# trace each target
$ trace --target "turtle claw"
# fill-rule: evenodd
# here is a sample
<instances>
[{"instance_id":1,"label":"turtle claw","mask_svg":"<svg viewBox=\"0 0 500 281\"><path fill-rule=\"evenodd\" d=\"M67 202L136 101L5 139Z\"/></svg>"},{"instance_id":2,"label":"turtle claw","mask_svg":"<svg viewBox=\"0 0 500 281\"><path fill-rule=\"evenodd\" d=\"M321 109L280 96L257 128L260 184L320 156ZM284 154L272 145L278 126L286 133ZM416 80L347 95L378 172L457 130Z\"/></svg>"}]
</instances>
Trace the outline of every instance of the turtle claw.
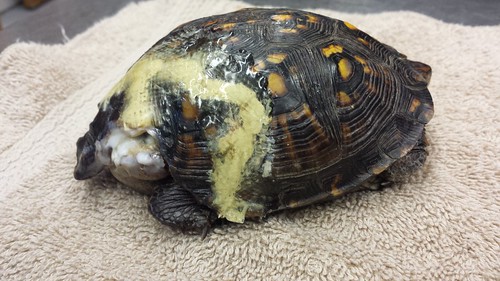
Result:
<instances>
[{"instance_id":1,"label":"turtle claw","mask_svg":"<svg viewBox=\"0 0 500 281\"><path fill-rule=\"evenodd\" d=\"M180 230L185 233L196 234L201 234L204 239L209 231L212 224L217 218L213 211L207 207L198 203L197 201L189 191L175 184L171 184L169 185L163 185L157 188L150 201L149 209L152 215L162 223L176 229Z\"/></svg>"},{"instance_id":2,"label":"turtle claw","mask_svg":"<svg viewBox=\"0 0 500 281\"><path fill-rule=\"evenodd\" d=\"M201 235L202 240L204 240L206 237L210 229L211 228L209 224L207 224L203 229Z\"/></svg>"}]
</instances>

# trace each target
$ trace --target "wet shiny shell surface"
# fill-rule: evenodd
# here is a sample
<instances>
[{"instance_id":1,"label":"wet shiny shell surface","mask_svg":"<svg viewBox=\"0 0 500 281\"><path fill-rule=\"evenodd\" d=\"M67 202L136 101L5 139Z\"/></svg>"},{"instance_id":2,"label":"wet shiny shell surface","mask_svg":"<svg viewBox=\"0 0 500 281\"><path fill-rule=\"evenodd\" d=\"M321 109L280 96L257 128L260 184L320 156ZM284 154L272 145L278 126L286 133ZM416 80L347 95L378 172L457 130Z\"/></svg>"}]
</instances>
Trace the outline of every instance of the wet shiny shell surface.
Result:
<instances>
[{"instance_id":1,"label":"wet shiny shell surface","mask_svg":"<svg viewBox=\"0 0 500 281\"><path fill-rule=\"evenodd\" d=\"M173 60L197 58L204 62L199 74L215 80L245 86L262 106L267 117L251 135L251 155L247 157L239 184L232 195L245 202L246 216L259 216L275 210L305 205L357 190L359 185L373 175L379 174L395 161L411 150L421 136L425 125L433 116L433 103L427 88L431 71L427 65L409 60L391 47L379 42L349 23L302 11L289 10L246 9L237 12L200 19L181 25L152 47L141 59ZM214 138L221 146L223 136L234 134L236 139L236 128L248 129L245 114L255 114L248 107L248 102L233 101L232 97L205 99L188 94L190 87L180 78L172 80L159 77L150 81L149 97L156 113L154 121L160 141L160 148L175 181L189 189L202 203L220 208L213 190L214 165L222 165L230 153L242 153L237 146L226 150L214 149ZM240 124L236 127L228 125L228 119ZM235 95L237 91L228 90L227 95Z\"/></svg>"}]
</instances>

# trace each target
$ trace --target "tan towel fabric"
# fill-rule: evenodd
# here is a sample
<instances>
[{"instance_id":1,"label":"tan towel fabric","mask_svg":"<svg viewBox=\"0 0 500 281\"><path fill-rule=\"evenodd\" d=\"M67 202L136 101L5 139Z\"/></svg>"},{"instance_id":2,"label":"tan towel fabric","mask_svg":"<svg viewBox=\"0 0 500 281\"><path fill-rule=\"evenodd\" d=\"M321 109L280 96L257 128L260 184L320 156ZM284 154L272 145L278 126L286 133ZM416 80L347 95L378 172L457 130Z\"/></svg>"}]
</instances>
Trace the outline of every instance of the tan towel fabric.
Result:
<instances>
[{"instance_id":1,"label":"tan towel fabric","mask_svg":"<svg viewBox=\"0 0 500 281\"><path fill-rule=\"evenodd\" d=\"M241 1L153 1L130 5L116 15L99 23L63 45L15 44L0 54L0 280L101 279L136 280L175 280L192 279L224 280L245 279L298 280L312 279L331 280L381 280L426 279L500 280L500 58L500 26L470 27L445 23L413 12L395 12L365 15L341 13L330 10L312 10L325 15L347 20L381 41L394 47L412 59L427 63L434 68L430 87L435 103L435 117L427 127L433 148L425 169L407 182L379 192L365 192L351 195L337 201L273 215L261 223L230 224L216 229L203 241L197 236L183 235L159 224L147 211L147 197L129 190L106 175L84 182L76 182L72 176L75 161L76 141L87 129L97 110L98 101L145 50L179 24L198 17L233 11L249 5Z\"/></svg>"}]
</instances>

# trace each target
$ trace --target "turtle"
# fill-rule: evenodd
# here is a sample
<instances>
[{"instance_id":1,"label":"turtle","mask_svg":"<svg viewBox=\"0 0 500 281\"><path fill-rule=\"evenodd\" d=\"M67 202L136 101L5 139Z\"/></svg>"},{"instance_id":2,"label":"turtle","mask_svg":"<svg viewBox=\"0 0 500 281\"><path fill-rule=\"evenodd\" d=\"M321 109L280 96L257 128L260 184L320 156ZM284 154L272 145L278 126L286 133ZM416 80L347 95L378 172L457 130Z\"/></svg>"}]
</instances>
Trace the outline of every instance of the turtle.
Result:
<instances>
[{"instance_id":1,"label":"turtle","mask_svg":"<svg viewBox=\"0 0 500 281\"><path fill-rule=\"evenodd\" d=\"M428 87L431 76L431 66L411 60L395 49L378 41L348 22L301 10L250 8L228 13L201 18L180 25L157 42L134 63L98 105L98 112L84 136L78 139L74 177L78 180L88 179L106 170L122 183L150 196L149 212L162 223L188 233L205 233L219 222L243 223L247 220L259 220L275 212L331 200L356 191L380 189L406 177L423 166L428 154L425 126L433 118L434 106Z\"/></svg>"}]
</instances>

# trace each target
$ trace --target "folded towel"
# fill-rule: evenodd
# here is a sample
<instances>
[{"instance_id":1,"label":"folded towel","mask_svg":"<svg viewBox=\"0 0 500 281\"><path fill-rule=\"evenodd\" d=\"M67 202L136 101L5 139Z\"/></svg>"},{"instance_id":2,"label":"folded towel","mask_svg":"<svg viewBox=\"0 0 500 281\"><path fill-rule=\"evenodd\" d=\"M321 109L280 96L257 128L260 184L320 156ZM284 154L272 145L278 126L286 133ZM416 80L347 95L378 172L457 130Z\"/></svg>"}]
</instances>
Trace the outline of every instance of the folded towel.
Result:
<instances>
[{"instance_id":1,"label":"folded towel","mask_svg":"<svg viewBox=\"0 0 500 281\"><path fill-rule=\"evenodd\" d=\"M94 279L145 280L208 279L219 280L250 279L302 280L309 279L334 280L386 279L391 280L500 279L500 98L500 35L500 26L470 27L446 23L412 12L394 12L364 15L317 9L311 11L348 21L415 60L427 63L433 67L433 77L429 88L435 101L435 116L427 127L431 143L431 153L425 168L406 182L379 192L364 192L350 195L336 201L272 215L264 221L229 224L213 230L206 239L179 233L158 223L147 211L147 197L132 191L105 174L89 181L75 181L72 176L75 163L76 141L87 129L97 110L97 103L138 57L156 41L178 25L194 18L231 11L249 6L241 1L209 0L201 2L156 0L129 5L113 17L104 20L62 45L16 43L0 54L0 276L1 280Z\"/></svg>"}]
</instances>

